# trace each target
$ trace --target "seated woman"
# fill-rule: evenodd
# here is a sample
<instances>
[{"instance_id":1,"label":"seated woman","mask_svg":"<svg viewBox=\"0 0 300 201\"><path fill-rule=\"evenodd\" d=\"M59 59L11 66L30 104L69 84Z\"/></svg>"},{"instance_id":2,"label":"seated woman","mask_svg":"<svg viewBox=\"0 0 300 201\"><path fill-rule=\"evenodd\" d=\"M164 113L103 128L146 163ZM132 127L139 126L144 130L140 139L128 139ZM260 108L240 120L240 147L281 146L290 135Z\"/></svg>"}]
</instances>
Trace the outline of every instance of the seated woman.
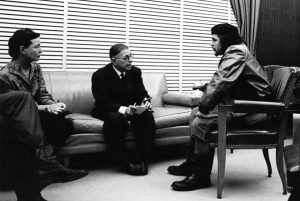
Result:
<instances>
[{"instance_id":1,"label":"seated woman","mask_svg":"<svg viewBox=\"0 0 300 201\"><path fill-rule=\"evenodd\" d=\"M19 91L29 92L36 104L44 133L45 143L38 151L38 157L40 160L40 168L39 170L41 182L43 186L56 182L65 182L75 180L87 175L87 171L73 170L63 167L57 160L53 152L56 153L71 133L73 128L71 122L64 118L67 113L65 104L54 100L51 94L47 91L41 68L41 66L37 63L42 53L40 38L40 34L36 33L29 29L20 29L15 32L8 42L9 48L9 54L12 58L12 60L0 70L0 92ZM31 118L28 115L27 118Z\"/></svg>"}]
</instances>

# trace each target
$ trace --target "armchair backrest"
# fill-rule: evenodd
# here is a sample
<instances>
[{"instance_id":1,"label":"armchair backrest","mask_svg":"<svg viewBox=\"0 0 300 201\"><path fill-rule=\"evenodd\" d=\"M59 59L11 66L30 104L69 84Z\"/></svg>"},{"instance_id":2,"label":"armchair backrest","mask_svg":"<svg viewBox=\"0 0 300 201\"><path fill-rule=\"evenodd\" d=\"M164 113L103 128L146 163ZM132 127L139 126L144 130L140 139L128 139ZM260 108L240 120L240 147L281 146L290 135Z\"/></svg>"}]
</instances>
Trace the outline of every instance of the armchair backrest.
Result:
<instances>
[{"instance_id":1,"label":"armchair backrest","mask_svg":"<svg viewBox=\"0 0 300 201\"><path fill-rule=\"evenodd\" d=\"M274 101L281 102L282 102L288 107L290 103L292 97L293 89L299 75L299 68L295 67L279 67L281 68L276 68L273 73L271 79L271 85L273 92Z\"/></svg>"},{"instance_id":2,"label":"armchair backrest","mask_svg":"<svg viewBox=\"0 0 300 201\"><path fill-rule=\"evenodd\" d=\"M267 66L263 66L266 71L268 75L269 80L271 80L271 79L273 76L274 71L279 68L284 68L288 66L274 65L265 65Z\"/></svg>"}]
</instances>

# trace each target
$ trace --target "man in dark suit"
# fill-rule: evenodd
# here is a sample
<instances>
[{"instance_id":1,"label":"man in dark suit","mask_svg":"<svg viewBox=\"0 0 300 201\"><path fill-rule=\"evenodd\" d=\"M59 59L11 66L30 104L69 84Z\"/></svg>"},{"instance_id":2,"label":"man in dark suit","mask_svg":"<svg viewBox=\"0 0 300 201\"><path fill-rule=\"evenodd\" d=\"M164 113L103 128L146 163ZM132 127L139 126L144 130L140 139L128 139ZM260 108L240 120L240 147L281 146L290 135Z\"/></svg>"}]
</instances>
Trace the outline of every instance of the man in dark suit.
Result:
<instances>
[{"instance_id":1,"label":"man in dark suit","mask_svg":"<svg viewBox=\"0 0 300 201\"><path fill-rule=\"evenodd\" d=\"M127 173L133 175L146 175L148 172L147 162L152 147L154 143L155 129L155 122L151 110L150 97L144 86L142 78L142 74L140 69L132 65L132 59L133 55L127 46L122 44L116 44L111 47L109 54L111 62L104 67L97 70L92 77L92 90L95 100L95 106L92 112L93 116L104 121L103 131L105 136L108 148L113 153L113 158L119 162L122 170ZM126 133L129 129L132 131L135 137L137 148L137 159L133 164L129 159L125 151L125 143ZM147 110L140 114L138 114L137 105L145 106Z\"/></svg>"}]
</instances>

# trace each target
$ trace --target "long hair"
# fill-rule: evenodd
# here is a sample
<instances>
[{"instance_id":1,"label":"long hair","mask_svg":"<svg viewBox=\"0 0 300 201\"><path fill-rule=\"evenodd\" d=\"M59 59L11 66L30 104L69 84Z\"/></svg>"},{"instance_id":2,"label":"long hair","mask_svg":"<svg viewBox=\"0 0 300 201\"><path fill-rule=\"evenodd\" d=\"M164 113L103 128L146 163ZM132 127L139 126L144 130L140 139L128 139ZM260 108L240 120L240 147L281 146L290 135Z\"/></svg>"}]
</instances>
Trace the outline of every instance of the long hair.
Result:
<instances>
[{"instance_id":1,"label":"long hair","mask_svg":"<svg viewBox=\"0 0 300 201\"><path fill-rule=\"evenodd\" d=\"M224 24L218 24L211 28L211 34L216 34L220 38L221 48L221 53L224 53L227 48L232 45L236 45L239 44L244 43L244 41L240 35L237 27L234 26L227 23L222 23Z\"/></svg>"}]
</instances>

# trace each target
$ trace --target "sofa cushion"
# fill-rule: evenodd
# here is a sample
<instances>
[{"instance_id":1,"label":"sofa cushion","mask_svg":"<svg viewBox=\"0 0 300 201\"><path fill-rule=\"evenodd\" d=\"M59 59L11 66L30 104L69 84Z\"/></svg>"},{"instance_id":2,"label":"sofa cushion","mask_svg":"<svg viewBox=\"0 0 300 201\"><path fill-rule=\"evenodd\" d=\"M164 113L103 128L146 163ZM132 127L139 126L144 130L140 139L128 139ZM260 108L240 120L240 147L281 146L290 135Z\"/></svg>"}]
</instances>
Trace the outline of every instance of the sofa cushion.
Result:
<instances>
[{"instance_id":1,"label":"sofa cushion","mask_svg":"<svg viewBox=\"0 0 300 201\"><path fill-rule=\"evenodd\" d=\"M71 113L66 116L67 119L71 119L73 123L74 131L76 133L102 133L103 131L103 121L93 117L92 116L87 114Z\"/></svg>"},{"instance_id":2,"label":"sofa cushion","mask_svg":"<svg viewBox=\"0 0 300 201\"><path fill-rule=\"evenodd\" d=\"M153 114L155 119L156 127L157 129L170 127L182 125L188 125L189 121L190 113L191 113L191 109L187 107L183 107L177 106L179 107L173 106L169 106L165 107L157 107L153 108L154 113Z\"/></svg>"},{"instance_id":3,"label":"sofa cushion","mask_svg":"<svg viewBox=\"0 0 300 201\"><path fill-rule=\"evenodd\" d=\"M167 107L157 107L153 108L154 113L153 113L155 120L157 129L170 127L182 125L187 125L189 121L189 118L191 110L190 108L184 107L169 106ZM75 133L103 133L103 121L93 117L91 115L83 114L73 113L68 115L67 114L66 118L71 119L73 122Z\"/></svg>"}]
</instances>

